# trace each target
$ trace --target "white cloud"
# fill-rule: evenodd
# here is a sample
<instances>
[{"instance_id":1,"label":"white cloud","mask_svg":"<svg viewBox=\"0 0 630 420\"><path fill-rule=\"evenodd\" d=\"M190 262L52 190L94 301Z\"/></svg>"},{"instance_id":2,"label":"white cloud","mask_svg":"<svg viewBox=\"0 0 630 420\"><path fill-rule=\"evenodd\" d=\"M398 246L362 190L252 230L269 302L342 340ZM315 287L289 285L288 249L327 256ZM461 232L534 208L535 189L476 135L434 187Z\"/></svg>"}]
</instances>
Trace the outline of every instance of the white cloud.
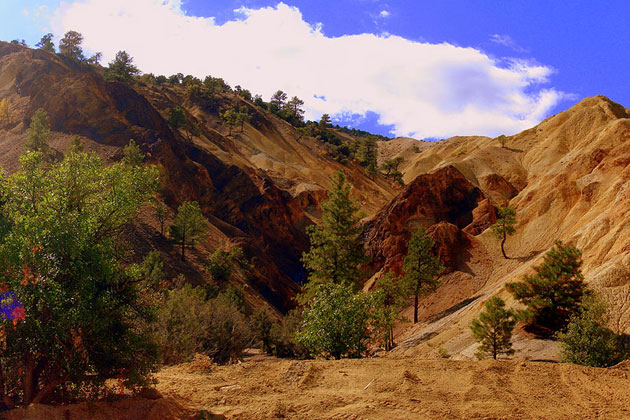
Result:
<instances>
[{"instance_id":1,"label":"white cloud","mask_svg":"<svg viewBox=\"0 0 630 420\"><path fill-rule=\"evenodd\" d=\"M516 52L523 53L528 52L528 50L522 47L515 42L509 35L503 34L494 34L490 36L490 41L499 45L501 45L511 49Z\"/></svg>"},{"instance_id":2,"label":"white cloud","mask_svg":"<svg viewBox=\"0 0 630 420\"><path fill-rule=\"evenodd\" d=\"M380 17L382 18L386 18L390 16L390 12L389 12L386 10L382 10L379 14Z\"/></svg>"},{"instance_id":3,"label":"white cloud","mask_svg":"<svg viewBox=\"0 0 630 420\"><path fill-rule=\"evenodd\" d=\"M106 63L121 49L128 50L142 71L168 75L180 72L201 77L208 75L223 77L233 85L239 84L268 99L278 88L304 99L307 118L317 119L323 114L364 114L371 110L379 115L381 124L395 125L395 134L419 137L444 137L453 135L514 133L536 124L562 99L564 94L552 88L542 88L554 71L549 67L524 61L512 61L503 66L479 50L454 46L446 43L432 44L412 41L397 36L366 34L337 37L325 37L321 25L305 23L299 10L284 4L255 10L241 7L237 12L239 18L218 26L212 18L187 16L182 9L182 0L84 0L73 3L63 3L56 11L52 21L53 30L57 35L73 28L83 34L85 47L92 51L102 51Z\"/></svg>"}]
</instances>

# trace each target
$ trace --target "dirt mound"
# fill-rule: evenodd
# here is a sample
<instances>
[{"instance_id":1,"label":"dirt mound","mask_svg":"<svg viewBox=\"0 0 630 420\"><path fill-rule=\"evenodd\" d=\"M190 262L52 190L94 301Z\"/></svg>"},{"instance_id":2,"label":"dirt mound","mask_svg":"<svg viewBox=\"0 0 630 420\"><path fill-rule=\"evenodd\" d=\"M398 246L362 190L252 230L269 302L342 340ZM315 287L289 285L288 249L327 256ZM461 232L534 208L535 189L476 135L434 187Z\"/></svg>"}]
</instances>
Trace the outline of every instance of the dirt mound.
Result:
<instances>
[{"instance_id":1,"label":"dirt mound","mask_svg":"<svg viewBox=\"0 0 630 420\"><path fill-rule=\"evenodd\" d=\"M621 370L588 368L572 365L533 362L499 361L470 362L441 359L433 360L377 358L364 360L318 361L284 361L246 362L236 365L220 367L208 374L193 375L178 367L166 369L158 375L160 391L196 409L205 409L235 419L289 418L296 419L389 419L395 418L486 419L490 418L539 419L596 418L617 419L630 417L630 390L627 386L630 373Z\"/></svg>"}]
</instances>

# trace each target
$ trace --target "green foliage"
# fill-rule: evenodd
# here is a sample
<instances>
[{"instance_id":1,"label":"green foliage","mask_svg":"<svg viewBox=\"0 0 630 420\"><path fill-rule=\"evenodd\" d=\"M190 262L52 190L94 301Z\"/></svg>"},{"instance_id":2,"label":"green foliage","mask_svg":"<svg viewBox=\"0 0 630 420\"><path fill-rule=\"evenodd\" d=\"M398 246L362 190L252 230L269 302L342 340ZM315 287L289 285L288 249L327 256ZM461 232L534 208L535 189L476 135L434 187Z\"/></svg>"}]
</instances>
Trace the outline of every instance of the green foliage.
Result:
<instances>
[{"instance_id":1,"label":"green foliage","mask_svg":"<svg viewBox=\"0 0 630 420\"><path fill-rule=\"evenodd\" d=\"M169 291L159 308L157 320L154 324L154 333L160 344L164 363L171 364L189 360L197 353L202 353L212 357L216 363L225 363L241 357L243 350L252 343L252 335L244 315L227 300L218 298L206 300L206 291L202 288L194 288L186 283L182 288Z\"/></svg>"},{"instance_id":2,"label":"green foliage","mask_svg":"<svg viewBox=\"0 0 630 420\"><path fill-rule=\"evenodd\" d=\"M105 167L96 155L71 152L62 161L44 166L41 152L29 152L21 157L21 171L0 181L1 204L5 228L0 229L0 288L13 292L24 309L21 319L0 319L0 332L6 339L0 349L1 373L5 373L6 396L26 404L43 401L62 388L79 394L89 390L100 391L107 379L119 377L130 387L146 385L150 373L155 367L157 348L140 326L152 317L151 309L145 304L136 283L122 264L118 244L119 233L158 187L158 170L154 167L134 167L120 163Z\"/></svg>"},{"instance_id":3,"label":"green foliage","mask_svg":"<svg viewBox=\"0 0 630 420\"><path fill-rule=\"evenodd\" d=\"M382 170L386 171L386 176L391 176L389 175L393 172L397 172L400 166L404 161L404 158L401 156L394 157L396 158L386 160L383 164L381 168Z\"/></svg>"},{"instance_id":4,"label":"green foliage","mask_svg":"<svg viewBox=\"0 0 630 420\"><path fill-rule=\"evenodd\" d=\"M240 286L236 286L230 283L227 287L218 294L217 299L221 300L227 303L231 306L237 309L240 313L245 313L246 309L246 303L244 289Z\"/></svg>"},{"instance_id":5,"label":"green foliage","mask_svg":"<svg viewBox=\"0 0 630 420\"><path fill-rule=\"evenodd\" d=\"M403 266L404 275L403 280L406 284L405 288L413 294L414 298L414 323L418 323L418 313L419 297L436 290L439 283L439 275L444 268L437 257L434 256L432 250L435 244L433 240L427 236L426 232L421 226L412 235L410 240L407 245L407 254L404 259Z\"/></svg>"},{"instance_id":6,"label":"green foliage","mask_svg":"<svg viewBox=\"0 0 630 420\"><path fill-rule=\"evenodd\" d=\"M145 284L149 287L157 289L162 285L166 278L163 268L163 264L159 252L153 250L146 255L141 266L141 271Z\"/></svg>"},{"instance_id":7,"label":"green foliage","mask_svg":"<svg viewBox=\"0 0 630 420\"><path fill-rule=\"evenodd\" d=\"M329 115L330 114L323 114L319 122L319 127L323 129L325 129L329 127L331 125L332 121Z\"/></svg>"},{"instance_id":8,"label":"green foliage","mask_svg":"<svg viewBox=\"0 0 630 420\"><path fill-rule=\"evenodd\" d=\"M49 151L48 139L50 135L50 130L47 113L43 109L39 108L34 114L29 125L28 137L25 145L27 150L32 151L38 151L45 153Z\"/></svg>"},{"instance_id":9,"label":"green foliage","mask_svg":"<svg viewBox=\"0 0 630 420\"><path fill-rule=\"evenodd\" d=\"M357 288L360 275L359 265L366 261L361 235L362 229L360 222L360 218L357 214L359 207L350 197L350 185L346 180L346 176L342 171L338 171L333 181L333 190L328 192L329 198L322 205L322 216L320 224L316 226L310 226L307 230L311 246L309 252L303 254L302 261L309 272L309 281L306 287L306 300L313 296L314 290L320 285L326 283L342 284L352 288Z\"/></svg>"},{"instance_id":10,"label":"green foliage","mask_svg":"<svg viewBox=\"0 0 630 420\"><path fill-rule=\"evenodd\" d=\"M586 366L601 367L609 367L623 360L623 352L619 336L605 326L608 320L606 306L599 300L592 295L586 295L579 312L572 316L565 331L558 333L560 348L561 362L572 363Z\"/></svg>"},{"instance_id":11,"label":"green foliage","mask_svg":"<svg viewBox=\"0 0 630 420\"><path fill-rule=\"evenodd\" d=\"M271 331L274 324L267 309L260 307L252 314L250 321L253 337L255 341L259 344L262 351L269 354L272 354L272 340Z\"/></svg>"},{"instance_id":12,"label":"green foliage","mask_svg":"<svg viewBox=\"0 0 630 420\"><path fill-rule=\"evenodd\" d=\"M555 245L545 256L542 264L533 268L536 272L535 276L526 275L524 281L520 282L508 283L507 287L517 299L527 306L531 312L535 324L556 331L566 326L570 317L578 311L580 306L585 287L583 276L580 269L582 263L580 251L576 248L558 241Z\"/></svg>"},{"instance_id":13,"label":"green foliage","mask_svg":"<svg viewBox=\"0 0 630 420\"><path fill-rule=\"evenodd\" d=\"M164 226L169 214L167 206L161 201L157 201L155 204L154 215L160 225L160 235L164 235Z\"/></svg>"},{"instance_id":14,"label":"green foliage","mask_svg":"<svg viewBox=\"0 0 630 420\"><path fill-rule=\"evenodd\" d=\"M145 156L141 151L139 147L132 138L128 145L123 148L123 158L122 160L124 164L132 166L138 166L142 164L145 158Z\"/></svg>"},{"instance_id":15,"label":"green foliage","mask_svg":"<svg viewBox=\"0 0 630 420\"><path fill-rule=\"evenodd\" d=\"M221 249L216 250L211 256L208 265L208 269L212 277L215 282L227 282L230 278L232 271L232 267L235 262L243 263L244 261L243 249L237 246L228 251Z\"/></svg>"},{"instance_id":16,"label":"green foliage","mask_svg":"<svg viewBox=\"0 0 630 420\"><path fill-rule=\"evenodd\" d=\"M301 328L297 336L297 342L305 347L313 356L324 355L338 359L345 355L349 357L360 357L366 349L369 338L370 340L369 330L374 318L375 300L373 295L361 292L355 293L347 285L330 283L321 285L317 290L309 307L304 313L304 317Z\"/></svg>"},{"instance_id":17,"label":"green foliage","mask_svg":"<svg viewBox=\"0 0 630 420\"><path fill-rule=\"evenodd\" d=\"M169 113L169 118L168 120L169 126L176 130L184 126L187 122L185 114L181 107L176 107L171 109Z\"/></svg>"},{"instance_id":18,"label":"green foliage","mask_svg":"<svg viewBox=\"0 0 630 420\"><path fill-rule=\"evenodd\" d=\"M78 135L74 135L71 140L70 147L70 151L75 152L83 152L84 148L81 140L79 136Z\"/></svg>"},{"instance_id":19,"label":"green foliage","mask_svg":"<svg viewBox=\"0 0 630 420\"><path fill-rule=\"evenodd\" d=\"M175 364L190 360L198 352L202 352L208 333L209 320L212 313L211 303L205 299L205 291L200 288L194 288L187 283L180 289L170 290L159 307L156 321L154 325L154 332L161 349L162 362L166 364Z\"/></svg>"},{"instance_id":20,"label":"green foliage","mask_svg":"<svg viewBox=\"0 0 630 420\"><path fill-rule=\"evenodd\" d=\"M53 37L53 33L46 33L35 46L40 49L49 52L54 53L55 51L54 42L52 41Z\"/></svg>"},{"instance_id":21,"label":"green foliage","mask_svg":"<svg viewBox=\"0 0 630 420\"><path fill-rule=\"evenodd\" d=\"M287 98L287 94L280 90L279 90L273 94L271 98L269 103L269 107L270 111L276 113L282 109L286 103Z\"/></svg>"},{"instance_id":22,"label":"green foliage","mask_svg":"<svg viewBox=\"0 0 630 420\"><path fill-rule=\"evenodd\" d=\"M239 115L237 111L236 111L232 108L230 108L221 113L221 117L223 121L229 128L229 133L228 135L232 136L232 129L238 124L239 120Z\"/></svg>"},{"instance_id":23,"label":"green foliage","mask_svg":"<svg viewBox=\"0 0 630 420\"><path fill-rule=\"evenodd\" d=\"M244 130L244 124L250 122L251 118L247 106L241 106L239 109L237 116L237 122L240 123L241 127L241 132L245 131Z\"/></svg>"},{"instance_id":24,"label":"green foliage","mask_svg":"<svg viewBox=\"0 0 630 420\"><path fill-rule=\"evenodd\" d=\"M514 354L511 341L513 329L519 319L519 315L515 310L505 308L505 303L499 296L493 296L485 303L485 311L480 314L478 319L473 320L470 327L474 337L480 344L476 355L480 360L486 356L491 356L496 360L499 355L503 354L510 355Z\"/></svg>"},{"instance_id":25,"label":"green foliage","mask_svg":"<svg viewBox=\"0 0 630 420\"><path fill-rule=\"evenodd\" d=\"M178 242L181 247L181 259L185 262L185 253L186 247L194 245L197 240L206 232L207 222L202 213L198 203L186 201L179 206L177 213L170 228L170 234L171 238Z\"/></svg>"},{"instance_id":26,"label":"green foliage","mask_svg":"<svg viewBox=\"0 0 630 420\"><path fill-rule=\"evenodd\" d=\"M407 305L407 299L411 294L410 283L396 277L390 272L388 272L377 279L374 294L377 303L376 307L375 330L378 342L388 351L392 349L395 345L393 334L393 329L397 321L402 321L403 319L400 314L401 310Z\"/></svg>"},{"instance_id":27,"label":"green foliage","mask_svg":"<svg viewBox=\"0 0 630 420\"><path fill-rule=\"evenodd\" d=\"M505 252L504 245L508 235L511 235L515 233L516 215L515 209L508 206L499 209L496 222L491 227L493 235L499 240L501 240L501 247L502 253L505 259L509 259L508 258Z\"/></svg>"},{"instance_id":28,"label":"green foliage","mask_svg":"<svg viewBox=\"0 0 630 420\"><path fill-rule=\"evenodd\" d=\"M133 58L125 51L118 51L113 61L109 63L109 68L105 70L105 76L106 80L127 83L131 82L136 75L141 71L133 64Z\"/></svg>"},{"instance_id":29,"label":"green foliage","mask_svg":"<svg viewBox=\"0 0 630 420\"><path fill-rule=\"evenodd\" d=\"M366 137L362 138L360 145L359 154L359 160L362 166L364 166L369 176L374 176L378 173L377 158L378 145L375 137L371 136Z\"/></svg>"},{"instance_id":30,"label":"green foliage","mask_svg":"<svg viewBox=\"0 0 630 420\"><path fill-rule=\"evenodd\" d=\"M280 322L274 322L270 331L270 348L269 353L277 357L288 358L305 358L309 357L309 352L303 345L298 342L297 337L299 331L302 324L303 314L300 309L295 309L286 314Z\"/></svg>"},{"instance_id":31,"label":"green foliage","mask_svg":"<svg viewBox=\"0 0 630 420\"><path fill-rule=\"evenodd\" d=\"M84 59L83 51L81 45L83 41L83 36L79 33L75 31L68 31L60 41L59 48L60 54L79 62L83 61Z\"/></svg>"},{"instance_id":32,"label":"green foliage","mask_svg":"<svg viewBox=\"0 0 630 420\"><path fill-rule=\"evenodd\" d=\"M505 147L507 141L507 137L505 135L501 135L497 137L497 139L501 145L502 148L506 148Z\"/></svg>"}]
</instances>

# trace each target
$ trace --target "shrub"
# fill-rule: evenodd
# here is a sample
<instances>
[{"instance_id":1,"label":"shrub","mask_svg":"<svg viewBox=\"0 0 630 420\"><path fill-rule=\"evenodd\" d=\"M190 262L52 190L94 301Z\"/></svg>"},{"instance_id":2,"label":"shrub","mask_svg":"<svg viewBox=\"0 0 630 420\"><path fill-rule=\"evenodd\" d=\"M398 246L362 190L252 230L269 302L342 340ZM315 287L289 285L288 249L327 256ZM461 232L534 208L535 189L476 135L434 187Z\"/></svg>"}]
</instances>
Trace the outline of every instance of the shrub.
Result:
<instances>
[{"instance_id":1,"label":"shrub","mask_svg":"<svg viewBox=\"0 0 630 420\"><path fill-rule=\"evenodd\" d=\"M162 362L166 364L175 364L190 360L196 352L200 352L207 337L208 323L212 312L211 303L205 299L205 291L200 288L194 288L186 283L182 288L169 291L159 308L155 325L155 334L161 349Z\"/></svg>"},{"instance_id":2,"label":"shrub","mask_svg":"<svg viewBox=\"0 0 630 420\"><path fill-rule=\"evenodd\" d=\"M303 318L303 314L300 309L296 309L287 313L281 321L273 323L270 332L270 353L277 357L288 358L307 358L310 352L296 339L301 326Z\"/></svg>"},{"instance_id":3,"label":"shrub","mask_svg":"<svg viewBox=\"0 0 630 420\"><path fill-rule=\"evenodd\" d=\"M216 363L223 364L237 359L241 357L244 350L253 343L253 337L245 316L234 306L222 299L217 298L211 301L212 302L209 322L208 335L203 346L203 352L213 358Z\"/></svg>"},{"instance_id":4,"label":"shrub","mask_svg":"<svg viewBox=\"0 0 630 420\"><path fill-rule=\"evenodd\" d=\"M593 296L587 296L579 312L572 317L565 331L557 334L560 341L561 362L565 362L594 367L607 367L618 363L622 358L620 337L605 326L607 319L605 305Z\"/></svg>"},{"instance_id":5,"label":"shrub","mask_svg":"<svg viewBox=\"0 0 630 420\"><path fill-rule=\"evenodd\" d=\"M369 328L375 317L373 296L362 292L354 293L348 285L327 283L320 286L317 290L309 308L304 313L304 319L300 330L297 336L297 342L305 347L313 356L326 355L338 359L345 355L349 357L360 357L366 349L367 343L370 338Z\"/></svg>"}]
</instances>

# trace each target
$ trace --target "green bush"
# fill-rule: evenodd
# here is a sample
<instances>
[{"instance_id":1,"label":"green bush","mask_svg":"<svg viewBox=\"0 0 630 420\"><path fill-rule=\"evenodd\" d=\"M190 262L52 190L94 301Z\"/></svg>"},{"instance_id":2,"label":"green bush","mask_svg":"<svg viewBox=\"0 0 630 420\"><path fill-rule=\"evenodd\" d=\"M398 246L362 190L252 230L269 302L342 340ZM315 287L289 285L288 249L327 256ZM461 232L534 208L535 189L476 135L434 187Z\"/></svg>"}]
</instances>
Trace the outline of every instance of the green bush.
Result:
<instances>
[{"instance_id":1,"label":"green bush","mask_svg":"<svg viewBox=\"0 0 630 420\"><path fill-rule=\"evenodd\" d=\"M375 318L374 307L375 300L372 295L362 292L354 293L348 285L327 283L319 286L309 307L304 313L304 317L301 328L297 336L297 342L302 345L314 356L323 355L338 359L345 355L349 357L360 357L366 349L370 336L370 327Z\"/></svg>"},{"instance_id":2,"label":"green bush","mask_svg":"<svg viewBox=\"0 0 630 420\"><path fill-rule=\"evenodd\" d=\"M214 359L216 363L223 364L241 358L244 350L253 344L253 336L248 323L245 317L235 306L224 300L218 298L211 301L211 310L208 329L208 335L203 346L203 352Z\"/></svg>"},{"instance_id":3,"label":"green bush","mask_svg":"<svg viewBox=\"0 0 630 420\"><path fill-rule=\"evenodd\" d=\"M560 341L561 362L565 362L594 367L607 367L616 364L623 358L620 337L605 326L607 319L605 305L593 296L588 296L584 301L579 313L572 317L565 331L556 334Z\"/></svg>"},{"instance_id":4,"label":"green bush","mask_svg":"<svg viewBox=\"0 0 630 420\"><path fill-rule=\"evenodd\" d=\"M298 342L297 335L300 329L303 319L303 315L300 309L295 309L286 314L282 320L273 324L270 330L270 354L283 358L309 358L309 352L304 345Z\"/></svg>"}]
</instances>

